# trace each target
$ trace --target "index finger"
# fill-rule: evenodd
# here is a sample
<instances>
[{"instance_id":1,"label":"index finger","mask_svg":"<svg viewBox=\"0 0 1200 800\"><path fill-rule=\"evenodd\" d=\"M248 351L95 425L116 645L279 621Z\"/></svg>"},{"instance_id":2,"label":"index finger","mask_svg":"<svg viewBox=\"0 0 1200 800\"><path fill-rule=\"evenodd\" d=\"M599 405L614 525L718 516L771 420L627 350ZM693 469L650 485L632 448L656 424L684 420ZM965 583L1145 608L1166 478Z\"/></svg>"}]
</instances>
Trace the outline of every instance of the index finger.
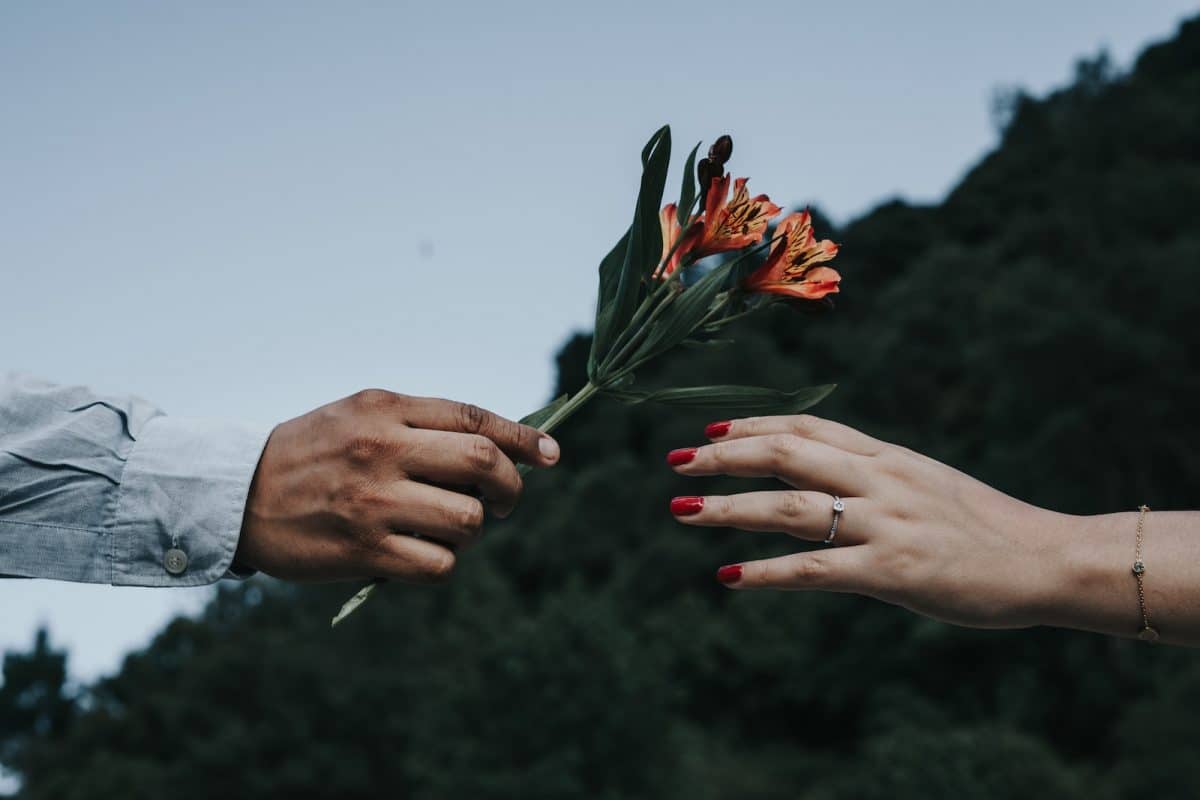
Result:
<instances>
[{"instance_id":1,"label":"index finger","mask_svg":"<svg viewBox=\"0 0 1200 800\"><path fill-rule=\"evenodd\" d=\"M851 427L810 415L804 414L751 417L712 423L705 428L705 436L714 441L725 441L774 434L790 434L825 443L851 453L867 456L876 456L886 447L883 443Z\"/></svg>"},{"instance_id":2,"label":"index finger","mask_svg":"<svg viewBox=\"0 0 1200 800\"><path fill-rule=\"evenodd\" d=\"M560 451L557 442L549 435L471 404L433 398L410 398L402 413L405 423L418 428L482 435L490 439L507 455L515 461L535 466L548 467L558 462Z\"/></svg>"},{"instance_id":3,"label":"index finger","mask_svg":"<svg viewBox=\"0 0 1200 800\"><path fill-rule=\"evenodd\" d=\"M668 462L678 473L689 476L728 475L738 477L775 477L796 487L815 488L846 497L863 497L868 479L867 461L861 456L851 454L826 444L786 434L772 434L720 442L696 448L685 448L673 451L668 456Z\"/></svg>"}]
</instances>

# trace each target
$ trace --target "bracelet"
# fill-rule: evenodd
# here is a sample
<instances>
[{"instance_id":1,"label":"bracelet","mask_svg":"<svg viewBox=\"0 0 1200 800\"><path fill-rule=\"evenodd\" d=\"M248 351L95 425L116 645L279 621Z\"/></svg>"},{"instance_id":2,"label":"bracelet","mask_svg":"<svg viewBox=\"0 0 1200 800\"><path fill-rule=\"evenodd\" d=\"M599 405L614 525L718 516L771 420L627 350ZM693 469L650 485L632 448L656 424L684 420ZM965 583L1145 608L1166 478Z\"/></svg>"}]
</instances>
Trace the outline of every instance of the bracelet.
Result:
<instances>
[{"instance_id":1,"label":"bracelet","mask_svg":"<svg viewBox=\"0 0 1200 800\"><path fill-rule=\"evenodd\" d=\"M1150 623L1148 611L1145 601L1144 583L1145 565L1142 559L1143 537L1143 530L1145 518L1150 509L1147 505L1143 505L1138 508L1140 512L1136 532L1135 560L1132 566L1132 572L1136 580L1139 606L1142 622L1137 638L1142 641L1153 642L1159 639L1159 633Z\"/></svg>"}]
</instances>

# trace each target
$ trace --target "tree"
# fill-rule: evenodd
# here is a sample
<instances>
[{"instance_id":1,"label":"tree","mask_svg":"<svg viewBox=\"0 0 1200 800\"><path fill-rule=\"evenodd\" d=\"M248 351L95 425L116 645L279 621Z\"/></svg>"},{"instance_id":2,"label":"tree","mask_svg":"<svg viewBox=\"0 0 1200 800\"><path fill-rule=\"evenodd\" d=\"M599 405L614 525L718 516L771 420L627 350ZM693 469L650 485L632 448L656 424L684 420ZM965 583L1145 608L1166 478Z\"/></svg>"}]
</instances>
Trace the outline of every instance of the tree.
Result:
<instances>
[{"instance_id":1,"label":"tree","mask_svg":"<svg viewBox=\"0 0 1200 800\"><path fill-rule=\"evenodd\" d=\"M28 767L23 757L32 742L57 739L66 732L75 715L74 699L67 687L66 652L51 649L47 629L41 628L36 633L32 649L27 654L7 653L3 661L3 682L0 686L0 763L18 773Z\"/></svg>"}]
</instances>

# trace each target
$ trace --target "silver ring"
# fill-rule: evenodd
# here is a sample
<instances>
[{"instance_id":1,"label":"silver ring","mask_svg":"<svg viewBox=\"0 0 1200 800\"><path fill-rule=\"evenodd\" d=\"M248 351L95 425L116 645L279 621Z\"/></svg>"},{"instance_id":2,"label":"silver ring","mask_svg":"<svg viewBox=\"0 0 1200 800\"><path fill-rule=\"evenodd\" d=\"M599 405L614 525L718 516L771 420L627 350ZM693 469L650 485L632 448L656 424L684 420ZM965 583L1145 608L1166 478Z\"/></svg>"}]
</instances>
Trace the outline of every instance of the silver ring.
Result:
<instances>
[{"instance_id":1,"label":"silver ring","mask_svg":"<svg viewBox=\"0 0 1200 800\"><path fill-rule=\"evenodd\" d=\"M845 508L843 500L839 496L835 495L833 497L832 513L833 513L831 526L828 535L823 541L824 544L832 544L837 533L841 515Z\"/></svg>"}]
</instances>

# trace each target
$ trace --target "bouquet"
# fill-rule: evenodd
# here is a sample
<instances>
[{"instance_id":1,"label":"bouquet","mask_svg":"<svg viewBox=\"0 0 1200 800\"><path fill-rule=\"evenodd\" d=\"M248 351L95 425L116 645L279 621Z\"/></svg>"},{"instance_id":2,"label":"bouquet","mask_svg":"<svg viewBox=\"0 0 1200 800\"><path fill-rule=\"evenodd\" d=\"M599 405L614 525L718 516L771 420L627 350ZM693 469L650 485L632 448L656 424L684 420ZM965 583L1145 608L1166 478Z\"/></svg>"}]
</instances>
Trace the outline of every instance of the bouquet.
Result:
<instances>
[{"instance_id":1,"label":"bouquet","mask_svg":"<svg viewBox=\"0 0 1200 800\"><path fill-rule=\"evenodd\" d=\"M827 385L789 391L745 385L712 385L640 390L635 385L636 370L681 345L712 343L728 324L776 303L831 303L829 295L839 292L840 274L827 265L837 254L839 245L816 237L808 210L787 215L767 238L769 223L783 211L764 194L750 197L746 178L731 179L724 169L732 154L732 138L725 134L714 141L705 158L695 161L701 144L693 148L686 161L678 201L661 205L671 153L671 131L666 125L654 133L641 152L642 174L633 220L622 237L600 263L595 329L587 367L588 382L571 395L563 395L520 421L548 433L592 399L603 395L627 404L652 403L763 413L795 413L821 401L835 386ZM336 625L366 600L381 581L377 580L363 588L343 606L331 624Z\"/></svg>"}]
</instances>

